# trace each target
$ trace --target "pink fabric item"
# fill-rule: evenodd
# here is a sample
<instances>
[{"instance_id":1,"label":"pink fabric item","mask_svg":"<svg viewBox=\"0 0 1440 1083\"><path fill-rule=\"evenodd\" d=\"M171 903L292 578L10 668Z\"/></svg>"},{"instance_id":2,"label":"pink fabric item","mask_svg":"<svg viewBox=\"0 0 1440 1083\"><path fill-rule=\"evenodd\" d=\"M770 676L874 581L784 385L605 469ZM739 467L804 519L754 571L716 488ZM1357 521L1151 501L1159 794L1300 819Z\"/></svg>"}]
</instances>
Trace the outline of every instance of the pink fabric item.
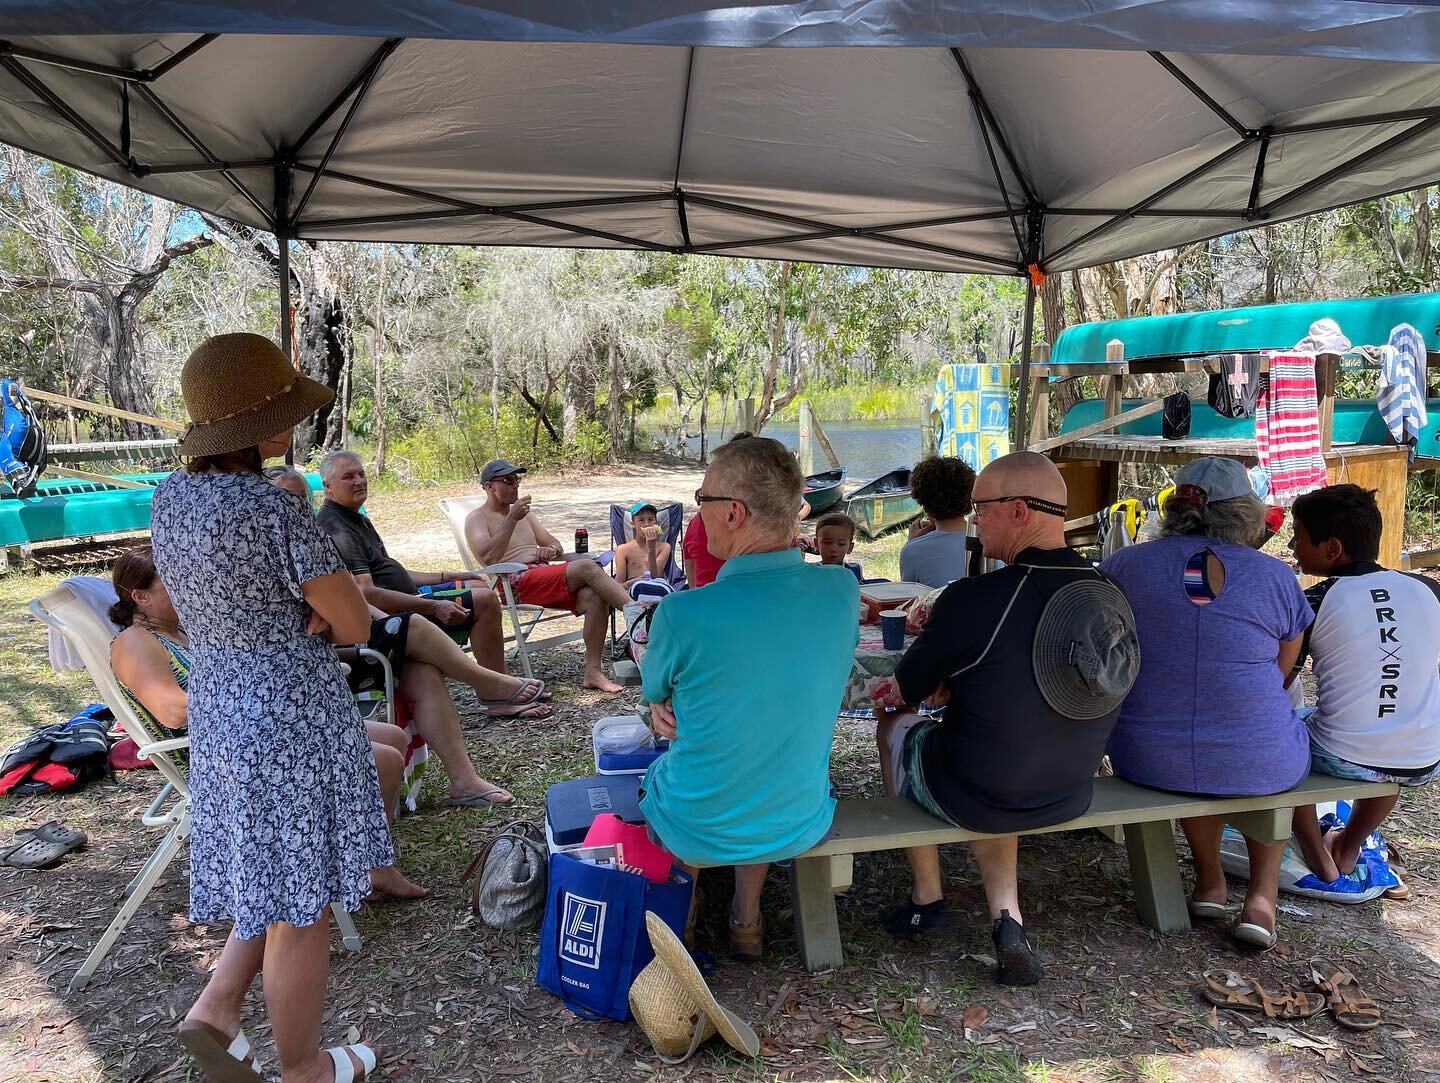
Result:
<instances>
[{"instance_id":1,"label":"pink fabric item","mask_svg":"<svg viewBox=\"0 0 1440 1083\"><path fill-rule=\"evenodd\" d=\"M1270 475L1269 503L1283 507L1291 505L1297 497L1324 486L1327 481L1326 467L1320 446L1318 407L1313 355L1280 354L1270 357L1268 377L1263 378L1256 407L1255 424L1258 460Z\"/></svg>"},{"instance_id":2,"label":"pink fabric item","mask_svg":"<svg viewBox=\"0 0 1440 1083\"><path fill-rule=\"evenodd\" d=\"M596 817L582 842L584 847L618 845L621 849L621 859L626 866L637 869L651 883L662 883L667 880L674 861L673 855L663 847L651 841L645 825L625 823L612 813L605 813Z\"/></svg>"}]
</instances>

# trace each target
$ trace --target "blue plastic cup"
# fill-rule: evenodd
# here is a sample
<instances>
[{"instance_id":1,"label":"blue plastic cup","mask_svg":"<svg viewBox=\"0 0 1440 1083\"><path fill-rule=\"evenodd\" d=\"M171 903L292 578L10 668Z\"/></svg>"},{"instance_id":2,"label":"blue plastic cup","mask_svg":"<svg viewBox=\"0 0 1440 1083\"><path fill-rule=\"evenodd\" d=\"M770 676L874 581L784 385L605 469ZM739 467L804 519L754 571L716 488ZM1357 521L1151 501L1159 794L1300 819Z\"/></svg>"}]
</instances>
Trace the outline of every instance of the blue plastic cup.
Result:
<instances>
[{"instance_id":1,"label":"blue plastic cup","mask_svg":"<svg viewBox=\"0 0 1440 1083\"><path fill-rule=\"evenodd\" d=\"M888 650L897 651L904 648L906 618L907 614L902 610L887 610L880 612L879 616L884 648Z\"/></svg>"}]
</instances>

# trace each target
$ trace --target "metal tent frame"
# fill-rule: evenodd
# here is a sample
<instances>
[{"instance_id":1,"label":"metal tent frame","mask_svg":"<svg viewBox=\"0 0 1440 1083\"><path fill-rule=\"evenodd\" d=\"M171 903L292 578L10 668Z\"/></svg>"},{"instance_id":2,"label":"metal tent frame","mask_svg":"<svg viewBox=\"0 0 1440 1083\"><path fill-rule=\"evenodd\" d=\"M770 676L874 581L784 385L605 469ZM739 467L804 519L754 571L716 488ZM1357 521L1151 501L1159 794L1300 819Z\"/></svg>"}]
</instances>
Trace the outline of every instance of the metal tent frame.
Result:
<instances>
[{"instance_id":1,"label":"metal tent frame","mask_svg":"<svg viewBox=\"0 0 1440 1083\"><path fill-rule=\"evenodd\" d=\"M206 55L225 35L203 32L150 68L109 64L10 42L0 42L0 68L51 113L47 121L82 137L100 161L70 163L164 195L167 177L217 174L239 200L242 213L278 239L282 345L291 352L289 242L304 239L386 239L394 229L457 219L496 219L552 232L550 242L682 253L744 254L761 258L788 258L781 251L837 239L863 240L901 265L1026 277L1017 430L1024 439L1037 286L1046 270L1063 270L1086 257L1086 245L1139 219L1181 219L1214 223L1210 236L1314 211L1311 197L1420 141L1440 126L1440 104L1251 127L1202 85L1207 76L1160 50L1145 52L1197 105L1221 121L1232 137L1226 146L1124 206L1061 206L1047 203L1016 150L1013 134L1000 122L964 48L947 48L983 144L993 184L990 207L950 215L890 219L859 225L784 212L682 183L698 45L689 44L669 190L512 202L486 202L362 175L331 166L354 121L399 49L433 43L396 36L384 39L294 140L276 144L269 156L227 161L212 149L166 94L177 73ZM1267 193L1266 170L1279 140L1316 133L1394 127L1400 129L1293 186ZM666 207L672 213L679 243L571 220L571 212L628 206ZM1250 155L1245 205L1178 207L1169 204L1175 194L1230 168L1244 155ZM322 182L399 198L409 209L369 215L306 215ZM992 252L919 238L916 232L985 222L1001 222L1014 244ZM103 120L51 84L56 72L103 84L119 101L117 115ZM189 160L141 160L131 133L160 122L197 155ZM691 218L697 209L720 213L735 232L730 238L693 240ZM1078 218L1093 225L1047 248L1047 228L1058 220ZM244 177L258 172L272 178L274 200L268 201ZM829 262L859 262L849 249L829 253ZM737 223L774 225L775 229L752 236ZM0 134L22 145L31 144L1 127ZM1353 201L1348 191L1327 207ZM1383 185L1360 198L1389 194ZM1415 186L1410 176L1395 192Z\"/></svg>"}]
</instances>

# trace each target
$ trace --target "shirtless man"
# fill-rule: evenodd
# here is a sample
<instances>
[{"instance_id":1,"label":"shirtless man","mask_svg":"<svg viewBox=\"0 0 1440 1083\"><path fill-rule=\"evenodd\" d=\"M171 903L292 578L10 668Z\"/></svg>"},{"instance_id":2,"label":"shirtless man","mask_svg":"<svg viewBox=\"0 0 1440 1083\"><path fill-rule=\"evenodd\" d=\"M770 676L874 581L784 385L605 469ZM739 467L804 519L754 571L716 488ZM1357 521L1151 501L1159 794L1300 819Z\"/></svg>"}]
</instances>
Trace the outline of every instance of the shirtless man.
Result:
<instances>
[{"instance_id":1,"label":"shirtless man","mask_svg":"<svg viewBox=\"0 0 1440 1083\"><path fill-rule=\"evenodd\" d=\"M478 564L483 567L501 563L527 564L527 569L510 577L516 602L569 611L584 616L585 674L582 687L613 693L623 689L604 675L602 659L610 609L621 610L630 600L625 588L593 560L577 560L562 564L548 564L563 557L563 547L530 513L530 496L520 496L519 487L525 470L501 459L486 464L480 475L487 498L485 504L471 512L465 522L465 537Z\"/></svg>"}]
</instances>

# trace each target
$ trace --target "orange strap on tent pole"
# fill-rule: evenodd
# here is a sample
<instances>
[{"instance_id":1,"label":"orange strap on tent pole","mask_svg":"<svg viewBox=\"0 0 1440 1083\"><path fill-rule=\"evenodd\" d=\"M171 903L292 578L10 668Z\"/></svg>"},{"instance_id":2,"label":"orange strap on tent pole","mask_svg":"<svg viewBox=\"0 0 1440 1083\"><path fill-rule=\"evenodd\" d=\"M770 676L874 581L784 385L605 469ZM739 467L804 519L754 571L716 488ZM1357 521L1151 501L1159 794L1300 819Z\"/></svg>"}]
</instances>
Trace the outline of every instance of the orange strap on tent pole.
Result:
<instances>
[{"instance_id":1,"label":"orange strap on tent pole","mask_svg":"<svg viewBox=\"0 0 1440 1083\"><path fill-rule=\"evenodd\" d=\"M1046 276L1040 267L1038 263L1030 263L1027 268L1031 284L1037 289L1041 288L1045 282Z\"/></svg>"}]
</instances>

